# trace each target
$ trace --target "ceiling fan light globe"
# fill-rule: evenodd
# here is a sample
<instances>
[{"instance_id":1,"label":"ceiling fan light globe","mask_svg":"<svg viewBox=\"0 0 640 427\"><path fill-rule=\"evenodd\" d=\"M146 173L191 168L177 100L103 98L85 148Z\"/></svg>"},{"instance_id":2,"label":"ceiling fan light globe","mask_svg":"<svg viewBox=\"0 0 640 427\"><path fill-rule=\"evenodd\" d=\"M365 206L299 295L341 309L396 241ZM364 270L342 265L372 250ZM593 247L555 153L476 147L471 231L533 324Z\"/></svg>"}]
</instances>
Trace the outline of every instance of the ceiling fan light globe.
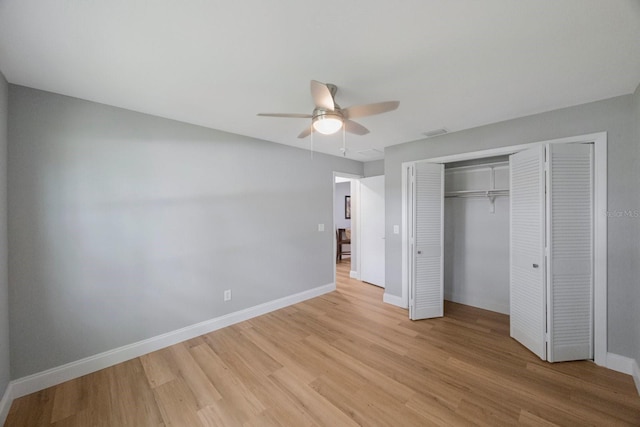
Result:
<instances>
[{"instance_id":1,"label":"ceiling fan light globe","mask_svg":"<svg viewBox=\"0 0 640 427\"><path fill-rule=\"evenodd\" d=\"M335 133L342 128L343 122L339 118L335 117L320 116L313 119L313 126L316 131L320 133L325 135L329 135Z\"/></svg>"}]
</instances>

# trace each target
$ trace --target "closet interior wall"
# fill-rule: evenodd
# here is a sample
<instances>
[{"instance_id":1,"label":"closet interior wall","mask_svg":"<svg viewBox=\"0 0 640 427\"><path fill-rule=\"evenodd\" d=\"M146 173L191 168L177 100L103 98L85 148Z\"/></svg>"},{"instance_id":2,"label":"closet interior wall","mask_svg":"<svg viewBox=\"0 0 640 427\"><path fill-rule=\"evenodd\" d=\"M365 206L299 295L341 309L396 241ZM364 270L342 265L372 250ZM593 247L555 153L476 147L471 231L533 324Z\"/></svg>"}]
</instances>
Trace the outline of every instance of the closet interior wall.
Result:
<instances>
[{"instance_id":1,"label":"closet interior wall","mask_svg":"<svg viewBox=\"0 0 640 427\"><path fill-rule=\"evenodd\" d=\"M509 168L508 157L504 157L447 164L445 171L444 244L444 296L447 300L502 313L509 314L509 201L508 193L509 183Z\"/></svg>"}]
</instances>

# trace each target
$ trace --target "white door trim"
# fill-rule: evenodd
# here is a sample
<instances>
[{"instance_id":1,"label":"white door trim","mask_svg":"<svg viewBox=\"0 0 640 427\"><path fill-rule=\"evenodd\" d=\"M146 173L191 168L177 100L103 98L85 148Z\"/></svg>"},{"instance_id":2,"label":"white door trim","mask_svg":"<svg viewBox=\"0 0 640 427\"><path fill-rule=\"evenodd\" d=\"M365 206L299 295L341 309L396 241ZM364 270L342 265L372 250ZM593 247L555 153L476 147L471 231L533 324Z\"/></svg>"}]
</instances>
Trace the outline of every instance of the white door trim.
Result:
<instances>
[{"instance_id":1,"label":"white door trim","mask_svg":"<svg viewBox=\"0 0 640 427\"><path fill-rule=\"evenodd\" d=\"M444 163L511 154L529 148L543 144L574 143L594 143L594 149L594 360L596 364L606 366L607 354L607 206L607 132L596 133L550 140L457 154L402 163L402 303L404 307L408 307L408 265L409 261L407 219L407 172L410 167L419 162Z\"/></svg>"}]
</instances>

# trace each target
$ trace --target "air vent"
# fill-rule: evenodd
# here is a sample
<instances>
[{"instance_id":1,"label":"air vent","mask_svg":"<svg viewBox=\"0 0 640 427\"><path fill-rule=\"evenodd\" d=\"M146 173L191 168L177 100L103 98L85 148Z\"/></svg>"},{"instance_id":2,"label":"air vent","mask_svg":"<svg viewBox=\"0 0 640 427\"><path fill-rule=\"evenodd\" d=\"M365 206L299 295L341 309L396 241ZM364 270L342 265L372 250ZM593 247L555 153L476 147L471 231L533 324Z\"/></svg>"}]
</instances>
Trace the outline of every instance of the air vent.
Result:
<instances>
[{"instance_id":1,"label":"air vent","mask_svg":"<svg viewBox=\"0 0 640 427\"><path fill-rule=\"evenodd\" d=\"M357 151L357 153L364 157L372 158L376 157L380 157L383 153L382 151L375 149L366 149L368 150Z\"/></svg>"},{"instance_id":2,"label":"air vent","mask_svg":"<svg viewBox=\"0 0 640 427\"><path fill-rule=\"evenodd\" d=\"M447 132L448 134L448 130L444 128L439 128L441 129L437 129L422 133L427 137L430 138L446 134Z\"/></svg>"}]
</instances>

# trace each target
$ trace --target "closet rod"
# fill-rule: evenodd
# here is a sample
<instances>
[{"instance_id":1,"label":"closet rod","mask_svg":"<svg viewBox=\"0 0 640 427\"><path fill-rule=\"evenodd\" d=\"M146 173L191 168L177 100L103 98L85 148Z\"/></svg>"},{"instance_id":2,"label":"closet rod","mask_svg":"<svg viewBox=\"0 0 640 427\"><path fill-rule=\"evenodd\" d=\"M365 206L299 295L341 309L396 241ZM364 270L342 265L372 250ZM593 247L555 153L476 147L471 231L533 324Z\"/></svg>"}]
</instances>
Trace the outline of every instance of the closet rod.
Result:
<instances>
[{"instance_id":1,"label":"closet rod","mask_svg":"<svg viewBox=\"0 0 640 427\"><path fill-rule=\"evenodd\" d=\"M508 196L510 191L505 189L503 190L466 190L445 192L445 197L493 197Z\"/></svg>"}]
</instances>

